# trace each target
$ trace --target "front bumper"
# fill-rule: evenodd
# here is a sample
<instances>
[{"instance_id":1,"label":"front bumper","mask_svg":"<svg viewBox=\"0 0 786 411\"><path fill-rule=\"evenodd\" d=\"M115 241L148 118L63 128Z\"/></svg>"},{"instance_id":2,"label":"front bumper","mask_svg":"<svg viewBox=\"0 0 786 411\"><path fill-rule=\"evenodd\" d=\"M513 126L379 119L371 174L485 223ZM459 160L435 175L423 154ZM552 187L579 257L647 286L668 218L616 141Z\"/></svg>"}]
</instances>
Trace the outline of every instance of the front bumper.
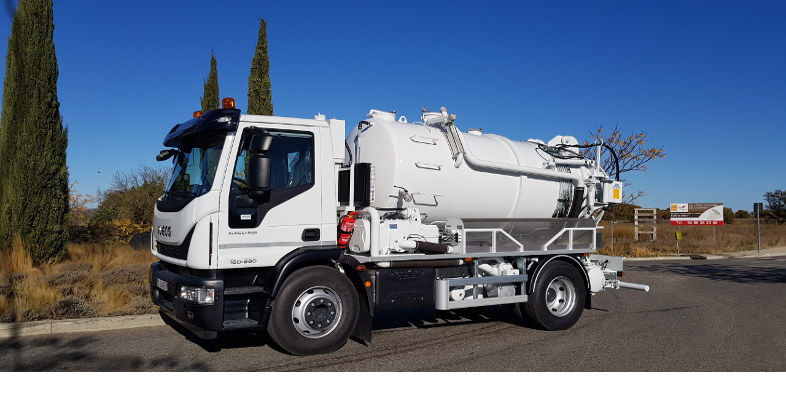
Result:
<instances>
[{"instance_id":1,"label":"front bumper","mask_svg":"<svg viewBox=\"0 0 786 411\"><path fill-rule=\"evenodd\" d=\"M224 281L219 279L210 279L178 274L169 270L159 262L151 264L150 271L150 278L151 296L154 303L159 306L161 312L167 315L201 337L214 337L211 332L224 331ZM178 291L182 285L194 287L207 287L215 289L215 302L210 305L197 304L181 300L177 297Z\"/></svg>"}]
</instances>

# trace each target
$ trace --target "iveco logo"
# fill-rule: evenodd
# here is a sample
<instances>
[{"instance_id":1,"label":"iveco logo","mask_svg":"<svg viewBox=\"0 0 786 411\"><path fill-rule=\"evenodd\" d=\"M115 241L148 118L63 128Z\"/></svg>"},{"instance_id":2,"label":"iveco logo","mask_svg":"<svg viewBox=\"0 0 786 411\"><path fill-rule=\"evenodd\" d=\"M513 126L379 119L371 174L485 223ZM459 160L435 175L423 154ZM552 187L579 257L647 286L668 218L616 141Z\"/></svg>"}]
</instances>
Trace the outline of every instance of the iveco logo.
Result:
<instances>
[{"instance_id":1,"label":"iveco logo","mask_svg":"<svg viewBox=\"0 0 786 411\"><path fill-rule=\"evenodd\" d=\"M158 226L157 230L159 236L170 237L171 237L171 227L169 226Z\"/></svg>"}]
</instances>

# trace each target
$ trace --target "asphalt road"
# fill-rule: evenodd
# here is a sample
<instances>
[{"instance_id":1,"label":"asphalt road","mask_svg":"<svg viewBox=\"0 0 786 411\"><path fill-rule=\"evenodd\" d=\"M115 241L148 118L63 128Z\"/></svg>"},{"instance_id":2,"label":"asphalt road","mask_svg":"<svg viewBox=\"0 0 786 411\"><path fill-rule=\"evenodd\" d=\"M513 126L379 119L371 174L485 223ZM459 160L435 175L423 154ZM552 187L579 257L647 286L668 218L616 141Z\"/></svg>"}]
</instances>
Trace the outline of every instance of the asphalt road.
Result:
<instances>
[{"instance_id":1,"label":"asphalt road","mask_svg":"<svg viewBox=\"0 0 786 411\"><path fill-rule=\"evenodd\" d=\"M540 331L520 326L505 307L498 307L446 313L422 310L383 315L376 318L373 342L368 347L352 340L336 353L310 357L293 357L268 347L263 337L243 334L227 335L214 344L201 344L170 327L151 327L101 332L27 337L0 340L0 371L786 371L786 257L771 258L675 261L635 261L626 263L627 281L651 285L650 293L629 290L607 291L593 297L593 309L586 311L573 329L557 332Z\"/></svg>"}]
</instances>

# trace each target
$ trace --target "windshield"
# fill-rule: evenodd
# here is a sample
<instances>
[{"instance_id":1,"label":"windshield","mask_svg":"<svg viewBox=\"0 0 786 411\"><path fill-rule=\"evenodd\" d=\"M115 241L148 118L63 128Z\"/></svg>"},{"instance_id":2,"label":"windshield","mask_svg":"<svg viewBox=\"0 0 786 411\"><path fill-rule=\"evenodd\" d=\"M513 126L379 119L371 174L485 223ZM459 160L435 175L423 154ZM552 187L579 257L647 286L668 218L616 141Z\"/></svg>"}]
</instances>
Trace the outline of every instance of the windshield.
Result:
<instances>
[{"instance_id":1,"label":"windshield","mask_svg":"<svg viewBox=\"0 0 786 411\"><path fill-rule=\"evenodd\" d=\"M174 165L172 174L167 184L163 198L165 200L188 199L200 196L211 190L213 184L224 143L221 141L201 147L181 147L174 159Z\"/></svg>"}]
</instances>

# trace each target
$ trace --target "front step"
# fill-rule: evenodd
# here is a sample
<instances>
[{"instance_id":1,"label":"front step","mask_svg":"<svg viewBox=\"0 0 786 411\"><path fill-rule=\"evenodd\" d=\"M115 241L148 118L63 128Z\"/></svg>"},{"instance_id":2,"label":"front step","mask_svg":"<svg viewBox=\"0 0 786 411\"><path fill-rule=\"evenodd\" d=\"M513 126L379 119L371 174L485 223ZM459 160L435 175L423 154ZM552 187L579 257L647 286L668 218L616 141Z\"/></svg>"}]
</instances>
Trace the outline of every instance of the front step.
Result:
<instances>
[{"instance_id":1,"label":"front step","mask_svg":"<svg viewBox=\"0 0 786 411\"><path fill-rule=\"evenodd\" d=\"M251 319L238 319L234 320L227 320L223 322L223 326L225 330L239 329L243 329L256 328L260 326L259 322L255 320Z\"/></svg>"},{"instance_id":2,"label":"front step","mask_svg":"<svg viewBox=\"0 0 786 411\"><path fill-rule=\"evenodd\" d=\"M260 286L245 286L241 287L236 287L226 288L224 291L224 295L238 295L249 294L264 293L265 289Z\"/></svg>"}]
</instances>

